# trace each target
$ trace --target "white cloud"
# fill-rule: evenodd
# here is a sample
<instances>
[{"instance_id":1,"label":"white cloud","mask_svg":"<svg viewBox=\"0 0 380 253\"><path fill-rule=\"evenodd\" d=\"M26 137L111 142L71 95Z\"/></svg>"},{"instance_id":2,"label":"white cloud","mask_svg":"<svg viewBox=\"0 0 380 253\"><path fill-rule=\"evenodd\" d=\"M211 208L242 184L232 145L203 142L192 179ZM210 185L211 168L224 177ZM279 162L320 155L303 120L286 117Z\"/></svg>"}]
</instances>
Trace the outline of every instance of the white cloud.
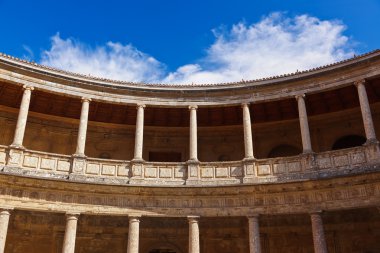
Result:
<instances>
[{"instance_id":1,"label":"white cloud","mask_svg":"<svg viewBox=\"0 0 380 253\"><path fill-rule=\"evenodd\" d=\"M165 65L150 56L139 51L131 45L123 45L119 43L108 42L105 46L93 48L84 45L71 39L61 39L58 33L52 39L52 46L49 51L44 51L41 63L47 65L76 72L115 79L140 82L189 83L215 83L254 79L303 70L338 61L350 57L354 54L349 38L343 35L345 27L341 22L333 20L323 21L307 15L303 15L290 18L281 13L272 13L257 23L250 25L243 23L235 24L230 30L214 29L215 41L208 49L206 56L197 62L185 65L170 73L165 72Z\"/></svg>"},{"instance_id":2,"label":"white cloud","mask_svg":"<svg viewBox=\"0 0 380 253\"><path fill-rule=\"evenodd\" d=\"M42 53L41 64L54 67L65 70L83 74L113 79L140 82L138 81L152 82L161 78L164 71L164 65L152 57L138 50L130 44L124 46L120 43L108 42L105 46L101 46L94 48L88 46L73 39L62 39L58 33L51 38L52 45L50 49Z\"/></svg>"}]
</instances>

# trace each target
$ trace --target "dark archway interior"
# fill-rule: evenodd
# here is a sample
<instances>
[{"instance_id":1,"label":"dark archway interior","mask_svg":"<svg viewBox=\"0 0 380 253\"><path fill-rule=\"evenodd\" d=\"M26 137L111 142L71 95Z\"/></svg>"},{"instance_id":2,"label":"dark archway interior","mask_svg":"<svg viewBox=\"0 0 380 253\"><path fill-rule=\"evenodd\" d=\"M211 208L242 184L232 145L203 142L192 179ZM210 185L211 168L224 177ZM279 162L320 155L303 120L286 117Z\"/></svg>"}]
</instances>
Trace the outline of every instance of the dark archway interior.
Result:
<instances>
[{"instance_id":1,"label":"dark archway interior","mask_svg":"<svg viewBox=\"0 0 380 253\"><path fill-rule=\"evenodd\" d=\"M362 136L358 135L349 135L342 137L335 141L335 142L332 147L332 150L336 150L341 149L354 147L363 145L366 141L366 138Z\"/></svg>"},{"instance_id":2,"label":"dark archway interior","mask_svg":"<svg viewBox=\"0 0 380 253\"><path fill-rule=\"evenodd\" d=\"M269 152L268 157L269 158L282 157L299 155L301 152L302 151L298 148L290 145L284 144L285 145L280 145L275 147Z\"/></svg>"}]
</instances>

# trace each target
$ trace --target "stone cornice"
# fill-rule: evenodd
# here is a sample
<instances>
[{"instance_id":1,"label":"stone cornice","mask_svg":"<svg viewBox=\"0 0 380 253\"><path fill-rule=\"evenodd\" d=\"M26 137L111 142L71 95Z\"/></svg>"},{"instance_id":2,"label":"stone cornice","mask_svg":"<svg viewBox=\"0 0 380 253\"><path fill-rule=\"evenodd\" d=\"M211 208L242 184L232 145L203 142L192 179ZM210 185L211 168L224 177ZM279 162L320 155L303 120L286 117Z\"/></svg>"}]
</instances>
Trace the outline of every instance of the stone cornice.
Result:
<instances>
[{"instance_id":1,"label":"stone cornice","mask_svg":"<svg viewBox=\"0 0 380 253\"><path fill-rule=\"evenodd\" d=\"M335 210L376 206L380 206L380 173L376 173L314 181L275 185L208 188L207 191L201 188L183 189L135 187L100 186L95 188L87 184L60 182L50 182L46 180L4 175L0 175L0 206L11 206L16 209L21 209L67 213L73 212L82 214L152 216L161 216L184 217L195 215L200 216L249 216L261 214L309 213L318 210Z\"/></svg>"},{"instance_id":2,"label":"stone cornice","mask_svg":"<svg viewBox=\"0 0 380 253\"><path fill-rule=\"evenodd\" d=\"M190 104L196 104L202 106L235 105L246 103L274 100L293 97L301 93L310 93L351 85L357 80L373 78L380 75L380 51L378 50L345 61L308 71L266 79L224 84L185 86L144 84L138 84L99 79L56 70L19 60L8 56L0 55L0 80L18 85L30 85L47 92L61 93L65 95L80 98L84 96L99 101L110 103L135 104L142 103L148 106L181 107L186 107Z\"/></svg>"}]
</instances>

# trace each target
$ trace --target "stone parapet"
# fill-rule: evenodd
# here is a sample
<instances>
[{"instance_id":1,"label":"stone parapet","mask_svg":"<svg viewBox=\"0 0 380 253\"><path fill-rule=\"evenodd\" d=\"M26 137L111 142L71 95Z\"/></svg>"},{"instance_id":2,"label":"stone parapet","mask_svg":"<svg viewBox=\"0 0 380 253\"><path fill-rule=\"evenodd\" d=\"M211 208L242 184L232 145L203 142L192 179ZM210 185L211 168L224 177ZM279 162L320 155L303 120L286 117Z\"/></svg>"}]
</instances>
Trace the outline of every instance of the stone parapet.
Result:
<instances>
[{"instance_id":1,"label":"stone parapet","mask_svg":"<svg viewBox=\"0 0 380 253\"><path fill-rule=\"evenodd\" d=\"M124 185L128 184L158 186L175 186L192 185L197 186L202 185L209 186L290 182L311 179L325 178L376 171L380 163L380 151L378 142L352 148L318 153L302 154L298 156L263 159L255 159L226 162L189 162L185 163L165 162L152 162L103 159L62 155L22 149L9 148L5 146L0 146L0 165L3 171L9 173L43 177L44 178L56 178L87 182Z\"/></svg>"}]
</instances>

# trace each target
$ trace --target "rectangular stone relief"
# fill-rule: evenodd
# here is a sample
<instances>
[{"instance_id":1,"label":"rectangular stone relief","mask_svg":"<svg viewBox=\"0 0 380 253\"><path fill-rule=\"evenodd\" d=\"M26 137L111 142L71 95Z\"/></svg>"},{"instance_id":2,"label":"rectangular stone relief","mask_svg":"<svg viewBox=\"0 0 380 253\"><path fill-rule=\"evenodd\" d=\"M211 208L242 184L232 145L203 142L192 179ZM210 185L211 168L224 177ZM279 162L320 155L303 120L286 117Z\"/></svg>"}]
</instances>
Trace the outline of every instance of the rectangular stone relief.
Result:
<instances>
[{"instance_id":1,"label":"rectangular stone relief","mask_svg":"<svg viewBox=\"0 0 380 253\"><path fill-rule=\"evenodd\" d=\"M352 153L351 156L351 163L354 164L361 164L366 162L366 157L364 152L358 153L360 152L355 152L357 153Z\"/></svg>"},{"instance_id":2,"label":"rectangular stone relief","mask_svg":"<svg viewBox=\"0 0 380 253\"><path fill-rule=\"evenodd\" d=\"M156 178L157 176L157 168L151 167L146 167L145 170L145 177L150 178Z\"/></svg>"},{"instance_id":3,"label":"rectangular stone relief","mask_svg":"<svg viewBox=\"0 0 380 253\"><path fill-rule=\"evenodd\" d=\"M246 171L246 175L254 175L254 165L252 164L247 164L246 166L245 164Z\"/></svg>"},{"instance_id":4,"label":"rectangular stone relief","mask_svg":"<svg viewBox=\"0 0 380 253\"><path fill-rule=\"evenodd\" d=\"M201 170L201 177L204 178L212 178L213 176L213 167L202 167Z\"/></svg>"},{"instance_id":5,"label":"rectangular stone relief","mask_svg":"<svg viewBox=\"0 0 380 253\"><path fill-rule=\"evenodd\" d=\"M69 161L59 160L58 159L57 167L57 171L69 172L70 168L70 163Z\"/></svg>"},{"instance_id":6,"label":"rectangular stone relief","mask_svg":"<svg viewBox=\"0 0 380 253\"><path fill-rule=\"evenodd\" d=\"M238 166L231 166L230 169L230 173L232 177L239 177L243 176L243 168Z\"/></svg>"},{"instance_id":7,"label":"rectangular stone relief","mask_svg":"<svg viewBox=\"0 0 380 253\"><path fill-rule=\"evenodd\" d=\"M336 156L332 159L334 159L334 162L335 166L339 167L343 166L347 166L349 163L348 156L346 155L339 155L341 156Z\"/></svg>"},{"instance_id":8,"label":"rectangular stone relief","mask_svg":"<svg viewBox=\"0 0 380 253\"><path fill-rule=\"evenodd\" d=\"M183 178L185 174L185 168L183 167L175 167L174 170L174 174L175 178Z\"/></svg>"},{"instance_id":9,"label":"rectangular stone relief","mask_svg":"<svg viewBox=\"0 0 380 253\"><path fill-rule=\"evenodd\" d=\"M289 162L288 165L288 172L300 172L301 170L301 166L300 162Z\"/></svg>"},{"instance_id":10,"label":"rectangular stone relief","mask_svg":"<svg viewBox=\"0 0 380 253\"><path fill-rule=\"evenodd\" d=\"M275 163L277 164L273 164L273 173L276 174L281 174L286 172L286 165L283 163Z\"/></svg>"},{"instance_id":11,"label":"rectangular stone relief","mask_svg":"<svg viewBox=\"0 0 380 253\"><path fill-rule=\"evenodd\" d=\"M198 177L199 166L194 164L190 164L189 163L188 168L189 177L193 178Z\"/></svg>"},{"instance_id":12,"label":"rectangular stone relief","mask_svg":"<svg viewBox=\"0 0 380 253\"><path fill-rule=\"evenodd\" d=\"M159 171L160 178L171 178L172 176L172 168L160 168Z\"/></svg>"},{"instance_id":13,"label":"rectangular stone relief","mask_svg":"<svg viewBox=\"0 0 380 253\"><path fill-rule=\"evenodd\" d=\"M332 166L331 162L331 158L329 157L319 157L321 158L317 158L317 163L319 168L324 169L331 168Z\"/></svg>"},{"instance_id":14,"label":"rectangular stone relief","mask_svg":"<svg viewBox=\"0 0 380 253\"><path fill-rule=\"evenodd\" d=\"M5 151L1 150L0 153L0 164L5 164L6 160L6 155Z\"/></svg>"},{"instance_id":15,"label":"rectangular stone relief","mask_svg":"<svg viewBox=\"0 0 380 253\"><path fill-rule=\"evenodd\" d=\"M228 177L228 169L227 167L223 167L221 168L216 168L215 173L215 177L218 178L224 178Z\"/></svg>"},{"instance_id":16,"label":"rectangular stone relief","mask_svg":"<svg viewBox=\"0 0 380 253\"><path fill-rule=\"evenodd\" d=\"M143 165L139 164L134 164L132 167L132 176L134 177L138 176L136 177L141 177L142 175L142 173Z\"/></svg>"},{"instance_id":17,"label":"rectangular stone relief","mask_svg":"<svg viewBox=\"0 0 380 253\"><path fill-rule=\"evenodd\" d=\"M46 170L54 170L56 165L56 161L55 159L41 158L41 163L40 168Z\"/></svg>"},{"instance_id":18,"label":"rectangular stone relief","mask_svg":"<svg viewBox=\"0 0 380 253\"><path fill-rule=\"evenodd\" d=\"M129 166L125 165L119 165L118 167L117 176L128 176L129 168Z\"/></svg>"},{"instance_id":19,"label":"rectangular stone relief","mask_svg":"<svg viewBox=\"0 0 380 253\"><path fill-rule=\"evenodd\" d=\"M111 176L115 175L116 169L116 165L111 165L103 164L102 167L102 175L106 175Z\"/></svg>"},{"instance_id":20,"label":"rectangular stone relief","mask_svg":"<svg viewBox=\"0 0 380 253\"><path fill-rule=\"evenodd\" d=\"M9 152L9 159L8 164L11 165L16 165L18 166L20 164L22 157L23 152L18 150L13 150L12 148Z\"/></svg>"},{"instance_id":21,"label":"rectangular stone relief","mask_svg":"<svg viewBox=\"0 0 380 253\"><path fill-rule=\"evenodd\" d=\"M88 163L86 167L86 174L89 174L98 175L100 171L100 164L90 163Z\"/></svg>"},{"instance_id":22,"label":"rectangular stone relief","mask_svg":"<svg viewBox=\"0 0 380 253\"><path fill-rule=\"evenodd\" d=\"M258 165L257 168L257 174L260 176L267 175L271 174L270 167L270 165L268 164L261 164L263 165Z\"/></svg>"},{"instance_id":23,"label":"rectangular stone relief","mask_svg":"<svg viewBox=\"0 0 380 253\"><path fill-rule=\"evenodd\" d=\"M26 155L24 156L23 165L24 167L37 168L38 166L38 164L39 158L35 156Z\"/></svg>"}]
</instances>

